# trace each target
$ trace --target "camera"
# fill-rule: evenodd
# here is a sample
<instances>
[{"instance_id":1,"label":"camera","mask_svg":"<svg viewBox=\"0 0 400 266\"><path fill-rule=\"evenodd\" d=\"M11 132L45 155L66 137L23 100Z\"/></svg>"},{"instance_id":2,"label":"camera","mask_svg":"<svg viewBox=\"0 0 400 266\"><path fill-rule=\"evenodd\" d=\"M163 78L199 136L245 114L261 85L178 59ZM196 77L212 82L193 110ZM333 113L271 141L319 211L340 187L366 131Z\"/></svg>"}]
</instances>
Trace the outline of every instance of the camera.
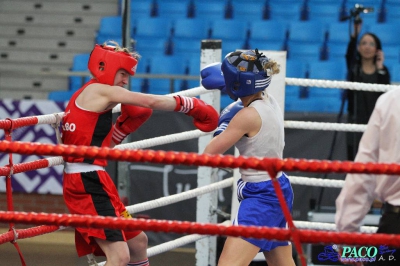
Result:
<instances>
[{"instance_id":1,"label":"camera","mask_svg":"<svg viewBox=\"0 0 400 266\"><path fill-rule=\"evenodd\" d=\"M370 13L374 11L374 8L372 7L364 7L363 5L359 4L355 4L354 8L350 10L350 15L348 16L343 17L339 20L344 21L353 18L354 18L354 23L357 24L361 23L362 21L361 17L360 16L361 13Z\"/></svg>"}]
</instances>

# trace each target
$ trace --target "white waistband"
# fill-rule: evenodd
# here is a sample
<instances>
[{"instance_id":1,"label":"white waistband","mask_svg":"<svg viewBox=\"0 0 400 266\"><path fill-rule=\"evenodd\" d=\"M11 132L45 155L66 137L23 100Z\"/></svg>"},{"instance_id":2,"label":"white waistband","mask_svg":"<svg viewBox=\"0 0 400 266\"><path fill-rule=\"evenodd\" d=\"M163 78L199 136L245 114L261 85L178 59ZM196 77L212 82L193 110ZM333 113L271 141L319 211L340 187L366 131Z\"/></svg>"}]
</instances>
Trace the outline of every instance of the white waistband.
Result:
<instances>
[{"instance_id":1,"label":"white waistband","mask_svg":"<svg viewBox=\"0 0 400 266\"><path fill-rule=\"evenodd\" d=\"M267 181L271 180L271 178L268 174L266 175L241 175L242 180L246 182L258 182ZM281 170L280 172L277 173L277 177L275 178L279 178L282 174Z\"/></svg>"},{"instance_id":2,"label":"white waistband","mask_svg":"<svg viewBox=\"0 0 400 266\"><path fill-rule=\"evenodd\" d=\"M105 171L105 168L102 166L95 165L84 163L70 163L66 162L64 166L64 172L69 173L78 173L96 171Z\"/></svg>"}]
</instances>

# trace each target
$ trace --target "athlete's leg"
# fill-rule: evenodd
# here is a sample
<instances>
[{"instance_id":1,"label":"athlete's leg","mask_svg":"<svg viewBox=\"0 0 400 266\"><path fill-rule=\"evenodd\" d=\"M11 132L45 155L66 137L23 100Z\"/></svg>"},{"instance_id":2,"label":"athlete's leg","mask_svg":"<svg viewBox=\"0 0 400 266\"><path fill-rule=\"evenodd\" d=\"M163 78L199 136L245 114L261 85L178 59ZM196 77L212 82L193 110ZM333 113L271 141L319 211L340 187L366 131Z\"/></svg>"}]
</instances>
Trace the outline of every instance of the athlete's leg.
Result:
<instances>
[{"instance_id":1,"label":"athlete's leg","mask_svg":"<svg viewBox=\"0 0 400 266\"><path fill-rule=\"evenodd\" d=\"M259 252L260 248L240 238L232 237L228 237L225 243L220 257L218 262L218 266L238 266L249 265L254 258L257 254Z\"/></svg>"},{"instance_id":2,"label":"athlete's leg","mask_svg":"<svg viewBox=\"0 0 400 266\"><path fill-rule=\"evenodd\" d=\"M128 240L127 243L129 248L130 254L130 261L134 263L135 262L141 262L140 266L141 265L147 265L144 263L147 259L147 247L148 242L147 235L143 232L142 232L135 237Z\"/></svg>"},{"instance_id":3,"label":"athlete's leg","mask_svg":"<svg viewBox=\"0 0 400 266\"><path fill-rule=\"evenodd\" d=\"M95 239L97 243L106 255L106 262L105 266L126 266L129 262L130 261L129 250L127 243L123 241L117 241L113 242L97 238L95 238Z\"/></svg>"},{"instance_id":4,"label":"athlete's leg","mask_svg":"<svg viewBox=\"0 0 400 266\"><path fill-rule=\"evenodd\" d=\"M270 251L263 252L265 257L268 264L268 266L281 266L279 265L295 266L295 264L292 255L292 247L293 246L290 245L286 246L279 246Z\"/></svg>"}]
</instances>

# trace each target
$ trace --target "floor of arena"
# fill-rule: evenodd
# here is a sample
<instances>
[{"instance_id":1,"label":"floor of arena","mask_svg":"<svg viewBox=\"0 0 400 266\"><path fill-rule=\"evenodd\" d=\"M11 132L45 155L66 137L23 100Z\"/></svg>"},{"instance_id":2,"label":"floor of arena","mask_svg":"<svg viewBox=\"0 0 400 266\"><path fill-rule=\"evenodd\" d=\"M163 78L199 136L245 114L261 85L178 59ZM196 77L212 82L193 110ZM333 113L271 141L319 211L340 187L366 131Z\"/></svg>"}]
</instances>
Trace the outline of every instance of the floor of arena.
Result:
<instances>
[{"instance_id":1,"label":"floor of arena","mask_svg":"<svg viewBox=\"0 0 400 266\"><path fill-rule=\"evenodd\" d=\"M27 265L32 266L52 266L56 265L65 266L88 266L87 259L86 257L78 258L75 250L74 241L74 233L71 231L61 231L25 239L18 240L18 244L21 250ZM195 250L190 248L177 248L177 249L154 256L149 259L152 266L178 265L181 266L191 266L195 265ZM0 265L16 266L21 265L21 262L17 251L13 244L9 243L0 244ZM7 232L9 228L0 228L0 234ZM105 260L105 257L99 257L96 262L101 262Z\"/></svg>"}]
</instances>

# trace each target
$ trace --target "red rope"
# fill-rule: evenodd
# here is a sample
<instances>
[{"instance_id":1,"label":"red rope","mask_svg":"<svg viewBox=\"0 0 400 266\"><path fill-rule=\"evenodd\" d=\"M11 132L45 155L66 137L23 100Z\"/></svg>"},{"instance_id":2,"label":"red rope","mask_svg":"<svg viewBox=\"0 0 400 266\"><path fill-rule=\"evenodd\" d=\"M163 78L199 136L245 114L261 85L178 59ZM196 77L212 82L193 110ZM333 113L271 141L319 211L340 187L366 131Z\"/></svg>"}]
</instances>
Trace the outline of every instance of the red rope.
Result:
<instances>
[{"instance_id":1,"label":"red rope","mask_svg":"<svg viewBox=\"0 0 400 266\"><path fill-rule=\"evenodd\" d=\"M13 162L12 153L9 153L9 164L8 166L10 170L6 178L6 188L7 206L7 210L10 211L14 211L13 205L12 192L12 188L11 177L13 173ZM26 263L19 246L17 242L18 236L14 223L9 223L9 231L13 236L12 240L10 241L15 247L19 255L22 266L26 266ZM12 131L14 128L14 124L13 120L7 118L6 121L10 121L10 125L9 128L5 129L5 138L6 140L11 142L12 140Z\"/></svg>"},{"instance_id":2,"label":"red rope","mask_svg":"<svg viewBox=\"0 0 400 266\"><path fill-rule=\"evenodd\" d=\"M265 158L261 159L253 157L247 157L241 156L235 157L231 155L213 155L181 152L144 150L121 150L115 149L84 146L44 144L27 142L16 142L0 141L0 151L24 154L29 154L56 156L66 156L90 158L98 158L118 161L139 162L146 162L170 164L179 164L201 166L237 168L249 168L267 171L271 169L275 171L295 171L329 173L329 172L344 173L388 174L391 175L400 175L400 164L374 163L356 163L348 161L309 160L303 159L283 159Z\"/></svg>"},{"instance_id":3,"label":"red rope","mask_svg":"<svg viewBox=\"0 0 400 266\"><path fill-rule=\"evenodd\" d=\"M230 226L180 221L153 220L145 219L127 219L123 218L83 215L59 214L16 212L8 212L0 211L0 222L11 222L29 224L38 224L92 228L105 228L123 230L137 230L172 233L187 234L216 235L232 236L235 237L242 236L247 238L270 239L281 241L291 240L291 232L287 229L249 226ZM400 247L400 235L390 234L376 234L322 231L297 229L299 240L303 243L336 244L359 245L385 245L393 247Z\"/></svg>"},{"instance_id":4,"label":"red rope","mask_svg":"<svg viewBox=\"0 0 400 266\"><path fill-rule=\"evenodd\" d=\"M14 119L10 119L0 120L0 129L10 129L12 124L14 130L15 129L26 126L32 126L38 124L38 117L33 116L31 117L25 117Z\"/></svg>"},{"instance_id":5,"label":"red rope","mask_svg":"<svg viewBox=\"0 0 400 266\"><path fill-rule=\"evenodd\" d=\"M18 239L22 239L29 238L49 233L56 231L60 229L60 227L58 226L50 225L52 226L45 225L34 227L32 228L15 230L18 236ZM11 242L15 240L15 235L13 231L8 231L8 232L1 234L0 235L0 244L6 243L7 242Z\"/></svg>"}]
</instances>

